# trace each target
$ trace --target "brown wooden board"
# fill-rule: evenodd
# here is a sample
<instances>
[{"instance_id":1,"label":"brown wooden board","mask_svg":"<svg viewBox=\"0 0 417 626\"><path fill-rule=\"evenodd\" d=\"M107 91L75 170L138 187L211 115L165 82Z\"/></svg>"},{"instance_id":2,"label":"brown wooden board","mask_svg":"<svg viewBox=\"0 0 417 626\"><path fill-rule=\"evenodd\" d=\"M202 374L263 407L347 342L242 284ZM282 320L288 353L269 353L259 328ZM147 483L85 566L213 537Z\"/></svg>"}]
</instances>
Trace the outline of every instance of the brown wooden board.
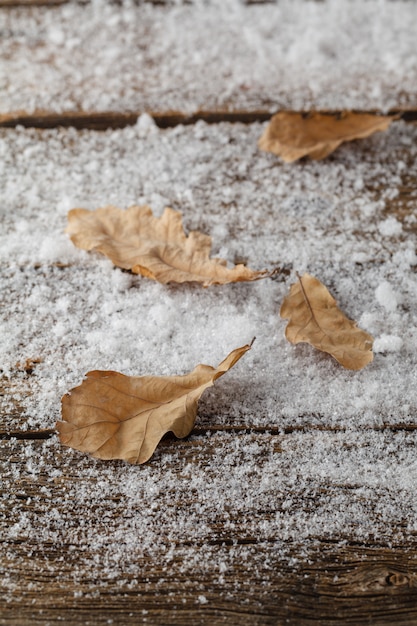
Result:
<instances>
[{"instance_id":1,"label":"brown wooden board","mask_svg":"<svg viewBox=\"0 0 417 626\"><path fill-rule=\"evenodd\" d=\"M320 428L316 419L306 415L299 425L275 425L269 429L248 423L247 415L228 414L223 398L222 418L230 424L219 423L218 398L214 392L202 401L195 433L182 442L167 436L148 466L132 468L120 462L103 463L61 447L54 432L53 420L33 428L37 416L27 412L31 393L40 394L37 368L45 364L22 360L2 380L2 410L1 443L0 622L6 626L57 623L124 624L244 624L275 625L350 624L413 625L417 618L417 544L413 522L413 491L391 491L377 478L380 466L406 476L410 469L405 453L415 450L416 436L413 420L396 423L395 416L388 416L386 426L358 430L326 424ZM412 157L404 147L391 157L406 164L396 195L384 203L383 216L393 215L403 222L405 231L415 237L413 220L415 181ZM28 294L32 285L51 282L59 274L68 286L74 273L83 269L75 263L45 263L21 269ZM217 499L193 488L193 476L204 476L212 495L223 484L231 491L227 507L210 508ZM340 449L341 479L335 482L326 477L326 449L330 456ZM263 472L272 465L286 486L281 491L261 485ZM60 131L64 149L71 144L71 159L77 160L78 135L71 131ZM321 523L332 510L343 518L343 525L322 531ZM367 183L367 191L375 200L384 195L386 187L375 178ZM28 131L38 143L56 141L53 132ZM11 289L6 297L10 312L26 292ZM361 528L355 520L362 506L370 510L367 528ZM358 474L348 478L344 464L356 459ZM257 469L245 469L246 461L257 449ZM315 456L325 441L327 447L319 458ZM224 465L224 477L218 476L217 468ZM362 157L367 152L357 144Z\"/></svg>"},{"instance_id":2,"label":"brown wooden board","mask_svg":"<svg viewBox=\"0 0 417 626\"><path fill-rule=\"evenodd\" d=\"M312 3L310 12L274 3L240 3L232 6L142 2L126 5L108 3L99 8L88 2L43 6L3 7L1 15L3 37L1 43L4 82L0 114L30 116L40 111L59 116L118 113L121 124L132 113L151 111L164 115L170 111L179 111L182 116L191 117L201 111L265 111L270 114L280 109L305 110L375 109L380 110L416 108L416 78L413 64L404 62L415 55L415 39L409 35L409 25L415 20L413 3L404 3L401 13L389 4L382 10L365 4L352 13L342 8L329 10L323 2Z\"/></svg>"},{"instance_id":3,"label":"brown wooden board","mask_svg":"<svg viewBox=\"0 0 417 626\"><path fill-rule=\"evenodd\" d=\"M199 624L274 624L278 623L303 624L323 623L328 624L414 624L416 617L417 544L413 537L390 545L382 537L359 542L344 531L338 538L319 536L283 538L265 531L265 527L277 513L285 514L284 499L278 509L276 496L266 508L251 507L231 517L227 511L205 511L201 495L192 490L189 466L206 472L208 481L216 480L210 469L218 454L215 447L224 445L224 435L198 435L178 444L167 439L148 468L135 468L136 486L123 482L124 464L96 462L60 449L56 441L44 442L13 441L1 443L3 524L12 528L7 540L2 532L2 624L55 623L112 623ZM330 486L324 481L312 498L297 491L296 484L290 491L296 507L311 511L329 496L356 488L352 485ZM283 436L240 435L241 448L255 443L261 447L259 474L271 451L279 458ZM179 520L193 519L211 527L205 536L188 538ZM146 491L146 483L153 479L156 487L163 474L172 474L176 491L165 490L156 495ZM134 515L147 521L148 529L133 526Z\"/></svg>"},{"instance_id":4,"label":"brown wooden board","mask_svg":"<svg viewBox=\"0 0 417 626\"><path fill-rule=\"evenodd\" d=\"M363 260L338 259L338 280L330 284L349 311L358 316L366 309L381 279L398 280L394 257L403 258L410 285L417 266L406 263L406 247L415 249L417 180L414 125L399 123L388 135L345 146L321 166L304 161L290 169L276 157L260 153L255 146L264 122L279 108L320 106L328 112L346 107L397 112L407 121L416 120L415 83L390 75L358 73L355 98L349 100L343 75L319 94L293 82L291 72L279 83L260 85L257 77L273 66L268 52L250 80L235 81L243 35L273 6L247 7L248 14L236 13L246 30L223 14L222 33L228 26L234 55L224 47L217 58L210 46L221 34L209 8L200 13L212 40L202 50L212 61L201 72L191 33L188 55L180 41L163 49L176 24L189 29L198 16L195 6L176 8L168 3L138 3L123 16L122 6L112 5L106 10L110 39L121 35L117 68L99 59L102 17L90 3L52 7L61 0L0 0L3 31L2 53L10 99L0 112L5 202L0 213L10 257L2 263L3 320L12 335L14 323L23 329L14 353L0 367L0 625L8 626L67 624L243 625L413 625L417 623L417 537L414 452L417 442L413 355L406 348L400 353L376 355L379 372L404 371L403 393L394 410L377 410L379 389L376 376L372 415L366 417L366 408L338 407L335 415L317 396L307 409L296 395L284 404L285 389L296 375L305 394L307 379L322 371L324 397L336 380L350 382L307 347L287 347L288 374L265 386L262 374L283 351L283 325L277 314L295 264L282 262L286 244L303 248L310 206L316 211L317 242L324 250L314 256L314 272L333 277L332 243L350 237L354 250L362 250ZM189 297L202 313L210 306L228 311L232 304L223 290L204 307L205 296L184 288L157 292L139 277L121 277L98 257L77 255L64 243L65 212L75 201L92 208L110 201L125 206L139 198L183 211L186 230L202 229L228 249L228 260L279 269L265 285L229 287L241 297L235 313L243 315L246 303L257 299L273 321L260 320L254 360L240 366L201 398L195 431L183 441L166 435L149 464L138 467L117 461L103 462L61 446L54 425L60 414L60 396L81 381L87 367L76 360L95 328L88 302L88 282L123 285L103 298L126 300L130 292L150 294L147 304L158 307L166 297L173 308ZM171 357L165 346L177 338L165 334L160 342L161 358L156 365L170 373L188 368ZM43 343L69 306L79 329L60 329L62 340ZM397 318L410 316L409 334L414 335L414 304L405 287ZM140 351L130 367L133 373L159 373ZM383 237L378 227L391 216L401 224L400 235ZM44 250L31 249L31 230L45 232ZM73 54L63 51L65 42L81 36ZM120 313L109 305L109 314L98 315L97 328L104 328L103 318ZM391 101L373 96L383 84ZM55 239L61 241L64 258L57 258ZM139 115L150 112L159 130ZM299 202L300 215L290 212L293 201ZM114 367L101 354L99 367ZM348 297L353 281L358 285L354 299ZM219 227L220 214L228 230Z\"/></svg>"}]
</instances>

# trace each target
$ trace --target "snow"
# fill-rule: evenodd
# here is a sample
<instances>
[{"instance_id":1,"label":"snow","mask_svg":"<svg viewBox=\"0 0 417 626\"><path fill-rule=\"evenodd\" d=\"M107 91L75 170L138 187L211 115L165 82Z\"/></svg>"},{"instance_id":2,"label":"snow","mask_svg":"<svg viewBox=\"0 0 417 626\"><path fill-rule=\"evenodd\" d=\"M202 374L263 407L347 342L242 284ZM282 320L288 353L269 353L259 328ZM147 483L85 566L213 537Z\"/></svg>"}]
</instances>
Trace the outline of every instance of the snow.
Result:
<instances>
[{"instance_id":1,"label":"snow","mask_svg":"<svg viewBox=\"0 0 417 626\"><path fill-rule=\"evenodd\" d=\"M8 34L2 41L0 113L23 110L30 113L37 109L58 111L193 111L215 107L236 109L255 108L275 111L279 109L364 108L387 110L391 107L414 105L417 80L417 41L413 24L417 23L417 4L406 0L361 0L316 2L288 1L248 6L237 0L224 0L220 2L176 2L171 7L125 1L120 5L99 0L81 5L75 2L52 8L1 10L0 31Z\"/></svg>"},{"instance_id":2,"label":"snow","mask_svg":"<svg viewBox=\"0 0 417 626\"><path fill-rule=\"evenodd\" d=\"M208 602L207 598L203 595L199 595L201 596L198 596L198 600L200 604L207 604Z\"/></svg>"},{"instance_id":3,"label":"snow","mask_svg":"<svg viewBox=\"0 0 417 626\"><path fill-rule=\"evenodd\" d=\"M16 129L0 131L0 287L3 299L0 352L7 394L3 429L51 429L60 417L60 396L79 383L89 369L110 369L133 375L182 375L199 363L216 365L233 349L256 339L251 350L200 399L195 433L185 441L166 440L149 463L138 468L121 462L101 462L61 446L54 435L50 440L4 441L4 492L17 501L2 500L10 525L2 530L7 558L14 564L34 549L32 593L42 588L44 571L61 572L56 583L63 591L83 578L97 582L74 590L76 601L120 586L126 593L145 594L148 562L157 563L163 575L154 585L163 592L167 581L184 580L183 598L201 575L215 571L215 585L233 597L233 572L246 568L249 581L272 597L268 571L276 577L283 560L300 569L316 554L318 539L326 536L335 547L351 542L386 545L413 540L417 529L416 479L417 408L417 312L415 197L417 127L396 121L387 132L343 146L325 161L288 164L256 148L264 125L198 124L161 131L145 113L133 127L99 133L93 131ZM219 106L366 107L386 108L401 103L415 88L415 2L290 3L245 7L236 2L201 4L197 27L192 6L69 4L51 9L1 11L0 22L12 35L3 43L1 110L42 108L138 110ZM185 231L200 230L213 238L212 253L232 263L245 262L253 269L279 269L273 279L203 289L195 285L165 286L115 268L107 258L76 249L64 233L67 211L74 207L96 208L108 204L124 207L147 202L159 216L166 204L183 213ZM375 360L359 373L345 370L330 357L304 344L293 346L286 342L279 307L299 271L315 275L330 289L342 310L375 337ZM1 581L10 598L20 584L11 565ZM189 601L210 605L210 590L195 587ZM15 366L29 358L41 360L30 377ZM243 533L257 545L235 542Z\"/></svg>"},{"instance_id":4,"label":"snow","mask_svg":"<svg viewBox=\"0 0 417 626\"><path fill-rule=\"evenodd\" d=\"M376 353L391 352L398 352L402 348L403 344L403 338L393 335L383 334L375 340L373 349Z\"/></svg>"},{"instance_id":5,"label":"snow","mask_svg":"<svg viewBox=\"0 0 417 626\"><path fill-rule=\"evenodd\" d=\"M191 581L181 594L186 597L200 579L213 572L214 584L233 594L233 570L247 571L248 580L261 584L266 594L270 593L269 576L281 561L291 558L291 567L303 568L315 549L317 538L325 536L328 542L371 541L381 544L398 541L416 531L415 482L417 478L415 455L416 435L410 432L369 432L298 432L282 437L281 450L274 450L268 436L256 434L213 433L208 442L197 436L192 437L193 453L183 444L157 452L154 463L139 467L118 463L97 463L69 450L62 459L55 441L25 442L30 468L15 462L4 469L4 485L19 496L31 493L32 504L21 501L12 514L6 539L17 539L24 544L12 558L19 558L23 546L36 547L37 556L32 558L32 567L44 573L46 568L59 570L58 589L72 588L83 576L97 583L84 587L84 594L103 593L117 585L141 594L146 594L146 578L150 563L156 564L163 576L153 582L157 593L177 577ZM242 545L234 540L244 532L245 537L257 539L257 545ZM10 442L12 458L19 458L22 442ZM61 476L51 476L48 471L60 462L66 472ZM13 590L14 578L7 571L2 581L6 589ZM30 490L27 481L43 483L43 491ZM65 569L57 558L58 553L65 554ZM35 590L43 584L34 577ZM294 560L293 545L299 557ZM197 597L208 590L201 589Z\"/></svg>"},{"instance_id":6,"label":"snow","mask_svg":"<svg viewBox=\"0 0 417 626\"><path fill-rule=\"evenodd\" d=\"M398 304L399 298L392 287L388 282L384 281L376 288L375 293L376 298L379 304L384 307L387 311L392 312L396 311Z\"/></svg>"},{"instance_id":7,"label":"snow","mask_svg":"<svg viewBox=\"0 0 417 626\"><path fill-rule=\"evenodd\" d=\"M29 541L88 546L88 555L72 557L79 571L95 572L110 582L151 557L170 573L204 571L218 563L219 580L243 561L257 562L251 546L209 547L210 537L233 539L237 526L258 539L262 573L276 566L277 559L294 558L292 542L303 542L303 554L309 555L320 535L339 541L375 539L383 543L410 536L417 527L415 491L416 469L417 344L415 258L415 231L393 234L388 243L380 228L403 181L396 164L407 153L410 164L404 174L415 176L417 128L398 121L386 133L344 146L326 161L286 164L256 147L263 125L200 124L160 131L145 117L134 127L102 133L69 130L3 130L0 134L2 165L1 240L3 319L0 347L4 372L16 377L15 363L38 357L41 361L32 374L10 390L10 398L25 409L17 424L12 412L6 421L11 428L52 428L60 415L60 396L79 383L88 369L110 369L133 375L186 373L198 363L217 364L233 349L256 338L253 348L200 400L192 458L186 444L169 440L145 467L91 461L89 457L62 447L55 437L45 442L24 442L28 462L11 466L5 473L10 482L46 475L45 492L34 496L37 505L15 519L7 536ZM224 255L229 262L244 259L252 269L284 268L274 279L204 289L194 285L166 286L116 269L108 259L76 249L64 233L67 209L78 206L92 209L109 203L125 207L135 203L150 203L159 215L166 203L182 211L185 230L198 229L213 236L213 255ZM375 336L375 361L359 372L344 371L332 358L304 344L289 345L278 310L297 272L308 271L324 281L346 314ZM169 549L165 539L191 544ZM275 441L257 428L282 433ZM266 517L253 517L253 510L270 511ZM74 479L60 484L69 467ZM9 444L18 455L23 442ZM402 423L412 430L395 431ZM3 583L12 591L13 578ZM190 506L188 493L196 494Z\"/></svg>"},{"instance_id":8,"label":"snow","mask_svg":"<svg viewBox=\"0 0 417 626\"><path fill-rule=\"evenodd\" d=\"M394 217L390 217L383 221L379 225L379 230L382 235L386 237L391 237L396 236L401 234L402 230L402 224Z\"/></svg>"},{"instance_id":9,"label":"snow","mask_svg":"<svg viewBox=\"0 0 417 626\"><path fill-rule=\"evenodd\" d=\"M35 130L2 131L0 147L4 172L1 243L4 276L2 284L7 312L2 331L3 368L11 373L16 362L41 356L42 360L31 383L33 396L20 400L28 408L27 427L52 427L59 413L59 396L79 383L86 370L110 368L129 374L181 374L201 362L217 365L231 350L257 337L254 347L226 378L239 385L228 390L226 381L219 383L228 400L226 415L217 417L224 424L236 419L246 425L277 426L318 423L346 427L364 425L383 419L396 422L416 419L402 403L413 376L416 349L415 312L415 236L392 236L388 248L378 226L386 219L387 196L402 185L395 162L417 130L398 121L388 133L342 147L328 161L285 165L272 155L259 152L255 144L263 125L199 125L162 131L152 127L144 137L142 121L135 127L103 133L50 130L40 134ZM223 255L230 263L244 260L253 269L285 268L272 280L203 289L192 286L164 286L117 270L108 259L76 249L64 233L68 207L84 206L91 209L108 204L125 207L148 202L159 215L167 203L183 213L185 230L197 229L213 236L213 256ZM377 338L383 334L407 338L401 350L355 374L342 370L332 359L305 345L291 346L283 337L285 322L279 318L279 307L297 272L308 271L324 282L348 316ZM216 390L208 391L205 402L207 412L213 411L219 399ZM260 409L253 413L252 390L256 389ZM385 185L381 195L371 191L376 181ZM365 186L359 193L355 185L359 177ZM407 150L413 160L415 147Z\"/></svg>"}]
</instances>

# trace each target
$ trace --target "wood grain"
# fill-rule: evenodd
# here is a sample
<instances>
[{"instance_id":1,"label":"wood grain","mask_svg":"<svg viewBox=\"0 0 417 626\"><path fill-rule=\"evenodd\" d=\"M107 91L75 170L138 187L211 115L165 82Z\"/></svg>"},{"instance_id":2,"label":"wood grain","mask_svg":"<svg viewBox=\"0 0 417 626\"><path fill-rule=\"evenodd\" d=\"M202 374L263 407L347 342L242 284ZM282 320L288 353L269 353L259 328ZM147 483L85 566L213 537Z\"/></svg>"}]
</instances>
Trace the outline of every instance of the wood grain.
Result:
<instances>
[{"instance_id":1,"label":"wood grain","mask_svg":"<svg viewBox=\"0 0 417 626\"><path fill-rule=\"evenodd\" d=\"M166 579L162 588L155 594L155 583L161 573L154 567L154 579L148 577L137 582L142 586L140 595L130 590L129 586L110 584L96 599L88 596L94 588L94 581L80 581L66 590L49 575L43 576L43 590L26 594L20 605L8 604L2 611L1 624L25 626L35 620L39 623L55 623L62 620L67 624L93 623L153 624L161 625L216 624L269 626L282 623L305 626L320 623L329 626L343 624L414 625L417 619L416 562L416 550L407 553L393 550L368 549L362 554L354 547L335 550L329 546L312 566L303 569L284 567L278 563L273 588L266 597L261 582L254 584L242 567L233 570L225 588L227 598L222 600L214 578L208 574L197 583L186 578ZM199 604L200 587L204 587L204 597L209 601L204 605ZM81 587L87 597L74 599L74 593L79 595ZM266 558L268 553L263 546L257 546ZM22 562L23 581L28 577Z\"/></svg>"},{"instance_id":2,"label":"wood grain","mask_svg":"<svg viewBox=\"0 0 417 626\"><path fill-rule=\"evenodd\" d=\"M256 500L247 508L201 513L208 533L189 537L171 531L177 519L183 520L201 504L198 492L188 488L186 466L206 473L208 485L213 478L213 466L222 462L223 447L234 440L243 453L236 456L236 467L244 464L244 448L259 445L259 474L271 458L283 472L292 470L282 458L283 445L294 435L301 454L318 435L325 434L331 445L347 450L354 446L366 454L370 448L366 438L379 436L382 443L393 433L400 433L409 449L414 445L416 425L392 422L361 433L305 421L302 426L249 427L235 420L232 425L208 424L215 413L210 403L202 406L201 425L194 429L192 436L182 441L165 438L150 469L137 474L137 490L144 489L145 477L172 475L172 488L155 496L144 491L142 507L125 490L123 464L102 464L59 447L52 423L49 428L32 428L22 400L31 394L37 370L18 366L11 374L0 379L1 426L0 461L2 479L0 489L0 624L10 626L41 624L140 624L270 626L280 624L306 625L415 625L417 621L417 535L407 530L407 517L399 517L394 528L384 528L383 512L373 511L380 533L362 538L354 523L335 535L313 532L285 539L269 529L276 515L284 512L284 496L293 498L296 510L312 518L322 503L346 499L357 492L359 501L365 497L354 480L335 484L325 478L312 480L312 493L305 493L294 484L283 495L271 493L271 500ZM16 126L51 128L59 126L101 130L134 125L141 112L69 112L60 114L44 111L32 114L9 112L0 117L0 125L13 131ZM271 115L268 109L245 111L208 110L190 115L180 111L150 112L159 127L164 128L180 124L266 121ZM416 181L411 160L405 151L403 160L409 173L403 176L398 195L385 202L384 214L396 216L404 225L404 232L416 233L413 220L404 221L415 212ZM146 533L139 528L136 547L133 532L127 537L114 535L118 522L127 534L133 513L142 514L157 545L140 549ZM59 4L62 0L0 0L0 6L23 4ZM417 121L417 108L398 111L406 121ZM379 199L385 186L375 184L371 192ZM40 269L45 275L54 270L45 263ZM173 550L168 567L166 550ZM91 487L93 499L84 495ZM221 563L228 564L224 571L218 570ZM378 488L373 496L378 502Z\"/></svg>"},{"instance_id":3,"label":"wood grain","mask_svg":"<svg viewBox=\"0 0 417 626\"><path fill-rule=\"evenodd\" d=\"M173 556L168 569L157 549L152 558L143 555L115 565L117 575L114 579L107 565L100 574L100 563L106 563L105 546L98 549L93 536L75 539L76 514L100 536L117 523L114 515L126 516L119 507L126 501L123 489L115 488L110 501L105 495L101 506L97 498L73 508L73 497L87 480L99 483L106 477L107 465L86 459L76 463L74 456L55 446L46 447L42 442L2 442L0 457L3 480L1 492L5 515L0 525L13 526L25 517L55 525L56 540L51 540L51 528L18 529L13 540L1 533L1 573L6 586L0 611L0 623L24 626L34 620L43 624L63 621L67 624L86 623L92 619L94 624L118 623L129 624L254 624L265 625L283 623L307 625L316 623L335 624L413 624L417 618L417 536L394 545L374 540L359 542L344 536L337 540L320 536L301 541L294 538L284 544L279 537L269 536L258 537L247 532L245 516L233 518L234 530L228 535L221 517L213 516L210 540L167 537L163 542L172 548ZM168 462L179 477L182 468L200 456L209 464L219 440L197 436L179 444L181 451ZM190 493L190 499L166 494L157 503L158 508L167 507L178 512L194 505L199 495ZM37 449L42 455L38 474L32 465L25 470L23 459L32 458ZM251 516L266 521L274 512L253 509ZM191 554L195 554L204 566L184 567ZM228 569L219 576L218 561L228 563ZM262 445L270 446L269 436L258 437ZM62 473L53 477L49 472L53 465ZM114 538L108 530L109 553ZM254 436L246 436L246 444L254 440ZM68 526L67 536L58 530ZM164 454L172 443L166 440ZM107 507L111 517L102 516ZM277 445L282 437L274 436Z\"/></svg>"}]
</instances>

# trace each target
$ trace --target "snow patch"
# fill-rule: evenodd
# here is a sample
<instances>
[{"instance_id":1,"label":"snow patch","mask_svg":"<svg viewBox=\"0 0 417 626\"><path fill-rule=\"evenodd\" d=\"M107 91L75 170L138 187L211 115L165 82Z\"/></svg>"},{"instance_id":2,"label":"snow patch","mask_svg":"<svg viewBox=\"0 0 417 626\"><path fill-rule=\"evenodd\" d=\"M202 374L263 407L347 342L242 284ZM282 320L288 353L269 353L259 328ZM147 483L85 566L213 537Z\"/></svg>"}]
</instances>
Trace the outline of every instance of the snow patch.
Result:
<instances>
[{"instance_id":1,"label":"snow patch","mask_svg":"<svg viewBox=\"0 0 417 626\"><path fill-rule=\"evenodd\" d=\"M389 312L394 312L397 308L399 300L399 296L388 282L384 281L378 285L375 291L375 295L377 300L379 304L385 308Z\"/></svg>"},{"instance_id":2,"label":"snow patch","mask_svg":"<svg viewBox=\"0 0 417 626\"><path fill-rule=\"evenodd\" d=\"M384 221L379 224L378 228L380 233L385 237L394 237L400 235L402 232L402 224L394 217L389 217Z\"/></svg>"},{"instance_id":3,"label":"snow patch","mask_svg":"<svg viewBox=\"0 0 417 626\"><path fill-rule=\"evenodd\" d=\"M400 351L403 345L403 338L393 335L384 334L374 340L373 349L375 353L397 352Z\"/></svg>"}]
</instances>

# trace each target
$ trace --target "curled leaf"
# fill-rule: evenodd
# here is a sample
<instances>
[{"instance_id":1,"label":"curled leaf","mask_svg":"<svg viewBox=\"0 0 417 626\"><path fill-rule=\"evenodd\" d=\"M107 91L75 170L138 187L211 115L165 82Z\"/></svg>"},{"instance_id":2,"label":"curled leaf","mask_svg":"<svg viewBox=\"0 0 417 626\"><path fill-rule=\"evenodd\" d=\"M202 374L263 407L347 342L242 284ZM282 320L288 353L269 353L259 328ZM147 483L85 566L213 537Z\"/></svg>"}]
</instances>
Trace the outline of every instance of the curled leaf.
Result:
<instances>
[{"instance_id":1,"label":"curled leaf","mask_svg":"<svg viewBox=\"0 0 417 626\"><path fill-rule=\"evenodd\" d=\"M292 343L307 342L322 351L330 354L342 365L347 369L360 370L373 360L372 346L373 342L372 336L357 327L355 322L347 318L337 306L336 302L327 289L319 280L308 274L304 274L297 282L291 286L290 293L283 301L280 312L281 317L289 320L285 333L288 340Z\"/></svg>"},{"instance_id":2,"label":"curled leaf","mask_svg":"<svg viewBox=\"0 0 417 626\"><path fill-rule=\"evenodd\" d=\"M150 376L131 377L112 371L94 371L87 373L85 381L62 397L62 420L56 424L62 444L90 454L94 457L102 459L122 459L134 464L140 464L148 461L165 432L172 432L179 438L186 437L191 431L196 419L198 401L204 391L233 366L250 349L251 345L246 345L231 352L216 368L206 365L197 365L193 371L185 375L164 377Z\"/></svg>"},{"instance_id":3,"label":"curled leaf","mask_svg":"<svg viewBox=\"0 0 417 626\"><path fill-rule=\"evenodd\" d=\"M109 257L116 266L132 271L165 284L171 282L197 282L205 286L243 281L252 281L266 276L267 272L253 271L243 265L237 265L229 269L223 259L210 259L211 237L197 231L191 231L187 238L183 230L181 214L168 207L160 218L154 217L149 206L133 206L125 210L109 206L92 211L83 209L74 209L68 212L68 225L66 231L75 245L81 249L98 251Z\"/></svg>"},{"instance_id":4,"label":"curled leaf","mask_svg":"<svg viewBox=\"0 0 417 626\"><path fill-rule=\"evenodd\" d=\"M344 142L366 137L378 131L386 131L395 117L361 113L345 112L337 116L328 114L314 113L306 115L300 113L283 111L274 115L258 142L259 148L278 155L286 162L291 162L306 156L319 160L326 157Z\"/></svg>"}]
</instances>

